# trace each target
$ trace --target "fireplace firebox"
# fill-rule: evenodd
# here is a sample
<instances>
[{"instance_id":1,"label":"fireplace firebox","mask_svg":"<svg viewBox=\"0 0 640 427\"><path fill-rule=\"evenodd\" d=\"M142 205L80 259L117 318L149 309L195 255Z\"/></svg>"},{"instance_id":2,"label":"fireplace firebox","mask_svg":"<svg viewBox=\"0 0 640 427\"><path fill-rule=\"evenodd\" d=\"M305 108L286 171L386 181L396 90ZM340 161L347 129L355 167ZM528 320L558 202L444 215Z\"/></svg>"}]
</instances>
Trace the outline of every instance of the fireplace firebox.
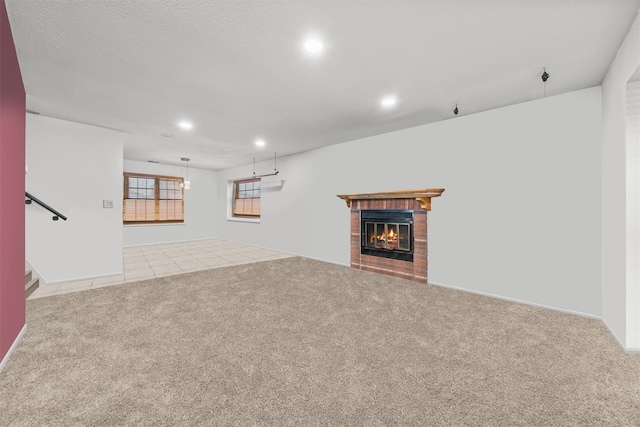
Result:
<instances>
[{"instance_id":1,"label":"fireplace firebox","mask_svg":"<svg viewBox=\"0 0 640 427\"><path fill-rule=\"evenodd\" d=\"M413 230L413 223L414 219L412 210L361 210L361 254L369 255L405 261L413 262L413 249L414 245Z\"/></svg>"}]
</instances>

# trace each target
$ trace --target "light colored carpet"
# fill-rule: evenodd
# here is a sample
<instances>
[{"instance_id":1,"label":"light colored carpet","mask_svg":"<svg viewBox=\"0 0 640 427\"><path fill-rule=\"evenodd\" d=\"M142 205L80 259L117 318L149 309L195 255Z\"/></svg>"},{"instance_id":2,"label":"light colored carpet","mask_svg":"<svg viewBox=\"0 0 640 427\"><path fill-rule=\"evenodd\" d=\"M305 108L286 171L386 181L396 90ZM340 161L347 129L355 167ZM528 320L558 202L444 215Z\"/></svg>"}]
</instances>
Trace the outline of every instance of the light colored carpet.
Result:
<instances>
[{"instance_id":1,"label":"light colored carpet","mask_svg":"<svg viewBox=\"0 0 640 427\"><path fill-rule=\"evenodd\" d=\"M27 332L0 377L0 425L9 425L530 425L640 425L640 356L624 354L600 321L374 274L302 258L293 258L224 268L27 301Z\"/></svg>"}]
</instances>

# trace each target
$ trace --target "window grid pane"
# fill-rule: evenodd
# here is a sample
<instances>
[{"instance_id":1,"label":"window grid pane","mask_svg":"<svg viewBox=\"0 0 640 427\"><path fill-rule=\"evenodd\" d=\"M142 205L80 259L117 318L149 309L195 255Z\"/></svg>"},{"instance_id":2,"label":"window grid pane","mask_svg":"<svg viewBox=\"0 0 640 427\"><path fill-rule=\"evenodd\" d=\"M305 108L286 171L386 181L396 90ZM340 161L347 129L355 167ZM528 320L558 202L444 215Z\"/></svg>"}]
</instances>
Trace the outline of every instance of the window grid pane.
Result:
<instances>
[{"instance_id":1,"label":"window grid pane","mask_svg":"<svg viewBox=\"0 0 640 427\"><path fill-rule=\"evenodd\" d=\"M254 217L260 218L261 196L261 182L259 178L250 180L236 181L234 184L234 196L232 209L233 213L233 216Z\"/></svg>"},{"instance_id":2,"label":"window grid pane","mask_svg":"<svg viewBox=\"0 0 640 427\"><path fill-rule=\"evenodd\" d=\"M179 185L181 181L161 179L160 182L160 189L159 200L182 200L182 190ZM167 190L163 190L164 187Z\"/></svg>"},{"instance_id":3,"label":"window grid pane","mask_svg":"<svg viewBox=\"0 0 640 427\"><path fill-rule=\"evenodd\" d=\"M127 223L142 222L160 222L164 221L177 222L184 222L183 190L180 186L182 178L174 178L142 176L129 176L125 173L125 193L126 197L123 202L123 222Z\"/></svg>"}]
</instances>

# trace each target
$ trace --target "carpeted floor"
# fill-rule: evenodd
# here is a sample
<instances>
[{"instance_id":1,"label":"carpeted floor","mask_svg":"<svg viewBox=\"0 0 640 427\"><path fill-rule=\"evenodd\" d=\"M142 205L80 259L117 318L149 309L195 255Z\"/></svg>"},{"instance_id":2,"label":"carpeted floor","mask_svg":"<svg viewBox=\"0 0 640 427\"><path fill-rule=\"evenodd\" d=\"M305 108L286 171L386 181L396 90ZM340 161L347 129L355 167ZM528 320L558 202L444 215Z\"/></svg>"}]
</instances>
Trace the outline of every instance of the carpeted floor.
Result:
<instances>
[{"instance_id":1,"label":"carpeted floor","mask_svg":"<svg viewBox=\"0 0 640 427\"><path fill-rule=\"evenodd\" d=\"M625 354L600 321L432 286L423 285L302 258L292 258L218 269L27 301L27 332L0 377L0 425L504 425L617 425L640 425L640 356Z\"/></svg>"}]
</instances>

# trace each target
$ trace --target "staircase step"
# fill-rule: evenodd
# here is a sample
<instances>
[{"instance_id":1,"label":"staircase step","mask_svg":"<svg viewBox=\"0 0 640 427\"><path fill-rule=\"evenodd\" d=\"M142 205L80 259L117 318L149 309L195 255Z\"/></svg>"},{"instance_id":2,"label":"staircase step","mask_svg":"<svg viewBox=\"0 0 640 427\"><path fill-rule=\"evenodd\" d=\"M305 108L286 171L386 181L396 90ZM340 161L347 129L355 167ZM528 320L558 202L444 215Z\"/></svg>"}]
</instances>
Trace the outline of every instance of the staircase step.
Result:
<instances>
[{"instance_id":1,"label":"staircase step","mask_svg":"<svg viewBox=\"0 0 640 427\"><path fill-rule=\"evenodd\" d=\"M27 282L25 286L25 299L29 297L35 290L39 288L39 278L36 277Z\"/></svg>"},{"instance_id":2,"label":"staircase step","mask_svg":"<svg viewBox=\"0 0 640 427\"><path fill-rule=\"evenodd\" d=\"M31 281L32 279L32 270L26 270L25 273L25 284Z\"/></svg>"}]
</instances>

